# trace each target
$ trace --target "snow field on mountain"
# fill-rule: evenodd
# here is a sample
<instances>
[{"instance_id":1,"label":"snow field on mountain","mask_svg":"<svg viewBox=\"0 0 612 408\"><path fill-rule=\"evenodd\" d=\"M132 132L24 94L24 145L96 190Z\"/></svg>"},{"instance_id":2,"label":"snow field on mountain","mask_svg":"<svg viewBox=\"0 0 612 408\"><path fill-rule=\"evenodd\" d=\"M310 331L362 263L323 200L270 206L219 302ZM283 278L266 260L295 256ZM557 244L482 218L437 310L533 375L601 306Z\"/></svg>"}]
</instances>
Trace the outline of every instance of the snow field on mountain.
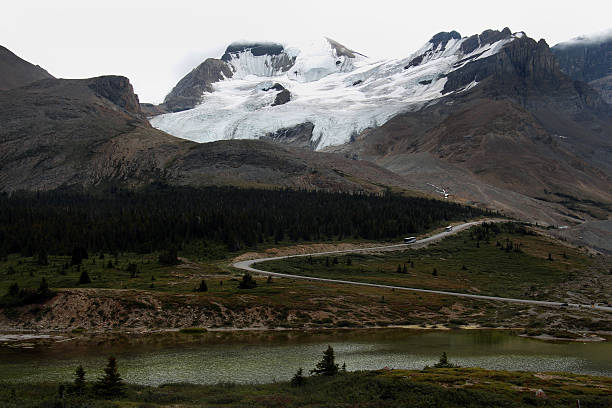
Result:
<instances>
[{"instance_id":1,"label":"snow field on mountain","mask_svg":"<svg viewBox=\"0 0 612 408\"><path fill-rule=\"evenodd\" d=\"M476 59L485 58L500 51L502 47L516 37L512 37L479 47L467 56L461 52L461 44L465 39L451 39L444 48L441 43L435 49L430 42L406 59L371 62L365 57L350 58L336 55L335 49L322 43L305 48L285 47L286 54L296 57L295 64L285 72L273 69L274 55L253 56L248 50L229 61L236 71L234 77L213 84L214 92L203 94L201 103L191 110L157 116L151 120L152 125L173 135L198 142L208 142L226 139L256 139L284 128L290 128L305 122L314 123L313 138L317 150L346 143L355 135L370 127L377 127L399 113L418 109L430 101L440 98L446 82L445 74ZM290 102L277 106L271 106L277 94L275 90L263 90L278 82L292 93ZM416 56L424 56L418 65L404 69ZM477 85L473 82L466 89Z\"/></svg>"}]
</instances>

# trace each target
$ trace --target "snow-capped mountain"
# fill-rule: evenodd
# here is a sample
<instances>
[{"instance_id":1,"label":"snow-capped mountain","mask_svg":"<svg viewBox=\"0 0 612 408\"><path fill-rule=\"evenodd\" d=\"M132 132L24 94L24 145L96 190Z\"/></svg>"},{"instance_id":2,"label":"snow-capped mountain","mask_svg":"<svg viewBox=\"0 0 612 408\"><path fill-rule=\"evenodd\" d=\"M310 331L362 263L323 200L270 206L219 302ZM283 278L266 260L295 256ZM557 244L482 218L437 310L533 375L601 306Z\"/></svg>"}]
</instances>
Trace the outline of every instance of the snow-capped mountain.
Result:
<instances>
[{"instance_id":1,"label":"snow-capped mountain","mask_svg":"<svg viewBox=\"0 0 612 408\"><path fill-rule=\"evenodd\" d=\"M502 31L488 30L479 35L463 37L455 31L438 33L416 52L404 59L374 61L328 38L299 45L272 43L232 43L220 60L208 59L186 76L168 96L165 103L173 112L151 118L152 125L175 136L199 142L207 142L226 139L292 138L297 128L301 140L306 139L306 145L317 150L346 143L366 129L378 127L399 113L417 110L429 103L446 95L460 93L478 85L476 81L449 81L450 74L478 61L497 54L509 43L525 34L512 32L507 28Z\"/></svg>"}]
</instances>

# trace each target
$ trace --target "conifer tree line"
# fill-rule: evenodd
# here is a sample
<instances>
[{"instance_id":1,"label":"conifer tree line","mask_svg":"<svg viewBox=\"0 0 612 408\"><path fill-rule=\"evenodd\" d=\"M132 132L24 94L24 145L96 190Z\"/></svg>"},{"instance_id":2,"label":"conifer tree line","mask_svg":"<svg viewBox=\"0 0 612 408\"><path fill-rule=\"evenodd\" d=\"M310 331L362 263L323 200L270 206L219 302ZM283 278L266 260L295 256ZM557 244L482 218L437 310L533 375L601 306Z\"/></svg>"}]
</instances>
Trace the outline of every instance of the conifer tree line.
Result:
<instances>
[{"instance_id":1,"label":"conifer tree line","mask_svg":"<svg viewBox=\"0 0 612 408\"><path fill-rule=\"evenodd\" d=\"M382 195L338 193L316 191L244 189L228 187L214 187L200 188L157 186L138 191L117 190L104 193L57 191L27 193L0 194L0 256L17 252L29 257L38 254L74 254L76 247L88 251L132 251L145 253L173 248L195 240L225 245L231 252L265 242L337 240L347 238L376 239L391 239L417 233L453 220L460 220L483 214L481 210L445 201L386 193Z\"/></svg>"}]
</instances>

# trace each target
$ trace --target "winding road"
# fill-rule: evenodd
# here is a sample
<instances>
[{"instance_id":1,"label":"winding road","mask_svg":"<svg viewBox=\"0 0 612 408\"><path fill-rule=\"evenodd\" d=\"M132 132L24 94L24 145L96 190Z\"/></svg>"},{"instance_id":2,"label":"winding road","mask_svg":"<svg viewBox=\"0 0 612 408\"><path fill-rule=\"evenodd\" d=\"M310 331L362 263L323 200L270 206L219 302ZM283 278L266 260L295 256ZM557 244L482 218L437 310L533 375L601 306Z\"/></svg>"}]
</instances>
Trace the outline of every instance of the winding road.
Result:
<instances>
[{"instance_id":1,"label":"winding road","mask_svg":"<svg viewBox=\"0 0 612 408\"><path fill-rule=\"evenodd\" d=\"M344 250L292 255L255 259L236 262L232 266L239 269L253 273L295 279L301 279L313 281L373 287L387 289L436 294L450 296L487 300L554 307L569 307L595 309L608 312L612 312L612 307L607 306L534 300L481 295L435 290L416 288L334 279L281 273L266 271L252 267L258 263L269 261L300 257L350 253L359 252L400 250L412 247L419 247L429 243L437 241L471 227L486 222L499 222L499 220L483 220L470 222L454 226L451 231L445 231L416 241L410 244L399 244Z\"/></svg>"}]
</instances>

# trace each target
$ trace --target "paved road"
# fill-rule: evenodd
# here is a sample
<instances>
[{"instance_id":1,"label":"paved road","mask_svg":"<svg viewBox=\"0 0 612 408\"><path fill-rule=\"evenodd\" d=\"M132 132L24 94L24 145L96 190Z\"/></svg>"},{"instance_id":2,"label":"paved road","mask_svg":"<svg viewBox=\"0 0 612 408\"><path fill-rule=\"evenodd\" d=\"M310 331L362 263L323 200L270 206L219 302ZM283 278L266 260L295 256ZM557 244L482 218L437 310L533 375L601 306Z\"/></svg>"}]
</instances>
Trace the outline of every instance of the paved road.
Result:
<instances>
[{"instance_id":1,"label":"paved road","mask_svg":"<svg viewBox=\"0 0 612 408\"><path fill-rule=\"evenodd\" d=\"M410 247L419 247L432 242L443 239L445 237L479 224L486 221L474 221L454 226L452 231L448 232L442 232L419 240L411 244L398 244L364 248L293 255L264 258L235 262L233 267L254 273L294 279L300 279L323 282L373 287L386 289L401 290L477 299L536 305L544 306L585 308L594 309L612 312L612 307L570 303L565 306L560 302L510 298L434 290L389 285L315 277L272 272L259 269L252 267L257 263L268 261L299 257L314 256L360 252L388 250L401 250ZM498 220L485 220L489 222Z\"/></svg>"}]
</instances>

